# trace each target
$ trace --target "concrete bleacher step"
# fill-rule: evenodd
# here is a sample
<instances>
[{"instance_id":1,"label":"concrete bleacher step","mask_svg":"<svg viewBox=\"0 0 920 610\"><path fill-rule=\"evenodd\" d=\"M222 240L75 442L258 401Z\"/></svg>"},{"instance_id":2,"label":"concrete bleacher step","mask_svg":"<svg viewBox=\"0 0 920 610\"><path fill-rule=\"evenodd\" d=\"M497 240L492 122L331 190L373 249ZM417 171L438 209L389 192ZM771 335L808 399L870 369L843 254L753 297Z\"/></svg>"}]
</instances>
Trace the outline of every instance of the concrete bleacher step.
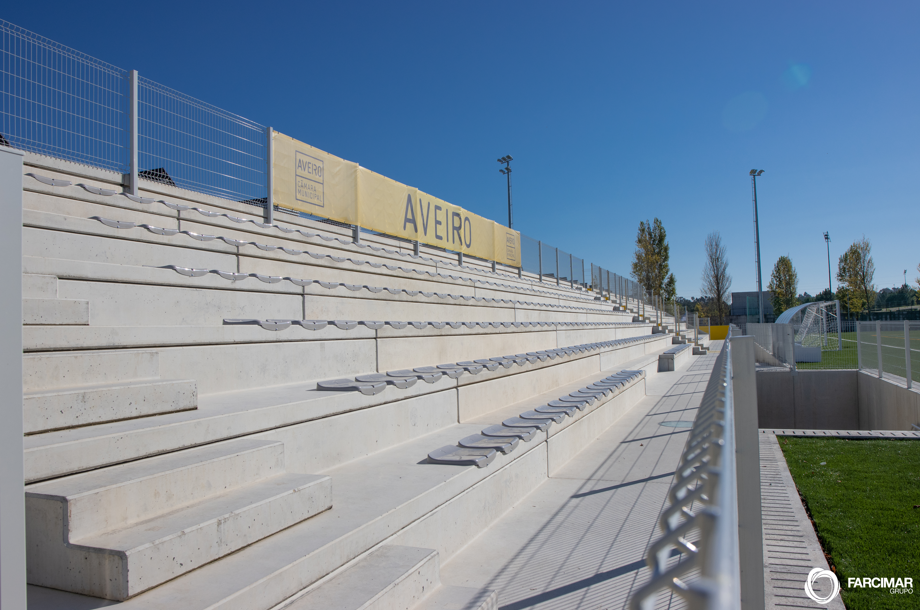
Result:
<instances>
[{"instance_id":1,"label":"concrete bleacher step","mask_svg":"<svg viewBox=\"0 0 920 610\"><path fill-rule=\"evenodd\" d=\"M22 297L25 299L54 299L58 298L58 277L47 275L24 273L22 277Z\"/></svg>"},{"instance_id":2,"label":"concrete bleacher step","mask_svg":"<svg viewBox=\"0 0 920 610\"><path fill-rule=\"evenodd\" d=\"M25 354L23 358L24 428L26 435L161 414L192 410L197 407L197 381L185 379L160 379L159 352L151 350L115 350L109 351L74 351L66 353Z\"/></svg>"},{"instance_id":3,"label":"concrete bleacher step","mask_svg":"<svg viewBox=\"0 0 920 610\"><path fill-rule=\"evenodd\" d=\"M284 472L284 443L241 439L143 460L29 486L26 493L27 514L28 574L29 583L108 599L123 600L240 549L332 507L330 477Z\"/></svg>"},{"instance_id":4,"label":"concrete bleacher step","mask_svg":"<svg viewBox=\"0 0 920 610\"><path fill-rule=\"evenodd\" d=\"M75 325L86 326L90 324L90 301L79 300L31 298L22 298L23 324L28 325Z\"/></svg>"},{"instance_id":5,"label":"concrete bleacher step","mask_svg":"<svg viewBox=\"0 0 920 610\"><path fill-rule=\"evenodd\" d=\"M414 607L440 585L438 552L431 549L392 545L382 547L368 554L343 571L317 586L288 605L283 606L284 610L384 610Z\"/></svg>"},{"instance_id":6,"label":"concrete bleacher step","mask_svg":"<svg viewBox=\"0 0 920 610\"><path fill-rule=\"evenodd\" d=\"M484 590L468 587L441 585L428 597L411 610L498 610L498 598L496 590Z\"/></svg>"},{"instance_id":7,"label":"concrete bleacher step","mask_svg":"<svg viewBox=\"0 0 920 610\"><path fill-rule=\"evenodd\" d=\"M497 610L497 592L466 587L440 585L438 552L432 549L394 545L387 545L373 551L342 571L312 587L287 604L279 605L282 610Z\"/></svg>"},{"instance_id":8,"label":"concrete bleacher step","mask_svg":"<svg viewBox=\"0 0 920 610\"><path fill-rule=\"evenodd\" d=\"M195 380L152 380L123 383L106 384L23 393L24 433L30 434L188 410L197 409L197 388Z\"/></svg>"},{"instance_id":9,"label":"concrete bleacher step","mask_svg":"<svg viewBox=\"0 0 920 610\"><path fill-rule=\"evenodd\" d=\"M87 300L59 298L58 281L57 276L25 273L22 277L22 302L23 324L28 325L90 325L90 304Z\"/></svg>"}]
</instances>

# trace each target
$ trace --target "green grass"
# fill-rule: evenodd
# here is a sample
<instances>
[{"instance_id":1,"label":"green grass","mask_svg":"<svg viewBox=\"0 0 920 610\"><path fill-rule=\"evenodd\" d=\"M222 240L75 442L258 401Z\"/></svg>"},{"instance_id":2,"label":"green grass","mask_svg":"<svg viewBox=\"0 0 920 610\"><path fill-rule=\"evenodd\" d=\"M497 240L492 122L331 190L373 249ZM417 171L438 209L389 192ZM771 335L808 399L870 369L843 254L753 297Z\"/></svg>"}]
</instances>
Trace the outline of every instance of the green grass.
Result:
<instances>
[{"instance_id":1,"label":"green grass","mask_svg":"<svg viewBox=\"0 0 920 610\"><path fill-rule=\"evenodd\" d=\"M857 440L779 437L779 442L796 485L815 524L818 536L839 578L844 603L849 610L920 609L920 508L915 508L920 502L920 440ZM913 577L915 592L911 595L891 595L887 589L847 588L849 577Z\"/></svg>"},{"instance_id":2,"label":"green grass","mask_svg":"<svg viewBox=\"0 0 920 610\"><path fill-rule=\"evenodd\" d=\"M841 333L843 350L822 350L822 361L818 363L797 363L797 368L804 370L835 369L858 369L856 333ZM885 330L882 334L882 355L883 371L902 377L906 377L904 352L904 335L902 330L891 331ZM877 339L876 332L861 332L863 348L863 368L876 369L878 360L876 343ZM912 351L911 375L914 381L920 382L920 351ZM920 331L911 331L910 339L912 350L920 350Z\"/></svg>"}]
</instances>

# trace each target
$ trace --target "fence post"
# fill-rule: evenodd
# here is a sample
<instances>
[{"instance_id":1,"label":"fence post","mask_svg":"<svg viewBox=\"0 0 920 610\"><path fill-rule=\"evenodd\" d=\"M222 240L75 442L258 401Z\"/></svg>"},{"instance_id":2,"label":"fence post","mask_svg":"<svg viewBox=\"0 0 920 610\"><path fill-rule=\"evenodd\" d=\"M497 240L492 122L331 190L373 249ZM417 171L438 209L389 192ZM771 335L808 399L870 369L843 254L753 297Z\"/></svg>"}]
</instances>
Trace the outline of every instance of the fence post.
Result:
<instances>
[{"instance_id":1,"label":"fence post","mask_svg":"<svg viewBox=\"0 0 920 610\"><path fill-rule=\"evenodd\" d=\"M574 287L574 270L572 256L573 255L569 254L570 264L570 288L573 289Z\"/></svg>"},{"instance_id":2,"label":"fence post","mask_svg":"<svg viewBox=\"0 0 920 610\"><path fill-rule=\"evenodd\" d=\"M420 254L420 246L419 241L416 240L414 243L414 256L419 258ZM494 261L493 263L493 271L494 269Z\"/></svg>"},{"instance_id":3,"label":"fence post","mask_svg":"<svg viewBox=\"0 0 920 610\"><path fill-rule=\"evenodd\" d=\"M837 330L838 342L838 346L837 351L842 351L842 322L840 306L840 301L835 299L836 307Z\"/></svg>"},{"instance_id":4,"label":"fence post","mask_svg":"<svg viewBox=\"0 0 920 610\"><path fill-rule=\"evenodd\" d=\"M555 256L555 273L556 283L558 287L560 284L559 262L559 258L558 254L559 252L558 248L554 248Z\"/></svg>"},{"instance_id":5,"label":"fence post","mask_svg":"<svg viewBox=\"0 0 920 610\"><path fill-rule=\"evenodd\" d=\"M360 226L358 225L352 225L353 235L353 243L358 244L362 243L361 242L360 235Z\"/></svg>"},{"instance_id":6,"label":"fence post","mask_svg":"<svg viewBox=\"0 0 920 610\"><path fill-rule=\"evenodd\" d=\"M266 130L267 138L267 152L266 157L267 171L266 175L267 189L266 205L265 220L266 224L274 224L273 182L273 129L270 125Z\"/></svg>"},{"instance_id":7,"label":"fence post","mask_svg":"<svg viewBox=\"0 0 920 610\"><path fill-rule=\"evenodd\" d=\"M543 272L543 267L542 246L542 242L538 240L538 254L539 280L542 284Z\"/></svg>"},{"instance_id":8,"label":"fence post","mask_svg":"<svg viewBox=\"0 0 920 610\"><path fill-rule=\"evenodd\" d=\"M856 333L857 351L857 362L858 370L862 370L861 347L861 340L860 325L858 319L855 322Z\"/></svg>"},{"instance_id":9,"label":"fence post","mask_svg":"<svg viewBox=\"0 0 920 610\"><path fill-rule=\"evenodd\" d=\"M587 282L585 276L585 272L584 259L582 259L582 272L581 274L582 284L587 284Z\"/></svg>"},{"instance_id":10,"label":"fence post","mask_svg":"<svg viewBox=\"0 0 920 610\"><path fill-rule=\"evenodd\" d=\"M496 261L493 260L491 263L492 273L496 273Z\"/></svg>"},{"instance_id":11,"label":"fence post","mask_svg":"<svg viewBox=\"0 0 920 610\"><path fill-rule=\"evenodd\" d=\"M908 390L912 388L911 362L910 355L910 322L905 319L904 324L905 359L905 366L906 384Z\"/></svg>"},{"instance_id":12,"label":"fence post","mask_svg":"<svg viewBox=\"0 0 920 610\"><path fill-rule=\"evenodd\" d=\"M138 70L132 70L129 74L129 161L128 192L133 196L138 196Z\"/></svg>"},{"instance_id":13,"label":"fence post","mask_svg":"<svg viewBox=\"0 0 920 610\"><path fill-rule=\"evenodd\" d=\"M880 321L876 321L877 348L878 366L878 377L883 379L882 349L881 336L881 325Z\"/></svg>"}]
</instances>

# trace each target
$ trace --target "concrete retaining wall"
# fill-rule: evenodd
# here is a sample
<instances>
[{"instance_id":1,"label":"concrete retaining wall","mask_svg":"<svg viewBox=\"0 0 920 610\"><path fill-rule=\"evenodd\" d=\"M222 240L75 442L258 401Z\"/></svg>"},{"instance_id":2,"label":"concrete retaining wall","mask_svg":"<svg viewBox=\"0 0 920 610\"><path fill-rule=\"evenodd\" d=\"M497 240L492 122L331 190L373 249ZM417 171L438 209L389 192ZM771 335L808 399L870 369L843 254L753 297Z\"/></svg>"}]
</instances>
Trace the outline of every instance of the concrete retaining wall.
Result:
<instances>
[{"instance_id":1,"label":"concrete retaining wall","mask_svg":"<svg viewBox=\"0 0 920 610\"><path fill-rule=\"evenodd\" d=\"M911 425L920 425L920 393L857 370L827 370L790 372L761 371L757 375L759 428L825 429L830 430L912 430Z\"/></svg>"}]
</instances>

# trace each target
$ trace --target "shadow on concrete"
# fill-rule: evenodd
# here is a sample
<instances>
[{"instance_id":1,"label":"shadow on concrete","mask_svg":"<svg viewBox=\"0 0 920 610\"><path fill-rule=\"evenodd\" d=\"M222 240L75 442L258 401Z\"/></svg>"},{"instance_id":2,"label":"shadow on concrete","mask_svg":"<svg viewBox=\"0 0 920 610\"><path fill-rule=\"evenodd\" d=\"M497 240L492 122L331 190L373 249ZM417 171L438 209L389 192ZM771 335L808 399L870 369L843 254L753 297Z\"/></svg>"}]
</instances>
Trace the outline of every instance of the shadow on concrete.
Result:
<instances>
[{"instance_id":1,"label":"shadow on concrete","mask_svg":"<svg viewBox=\"0 0 920 610\"><path fill-rule=\"evenodd\" d=\"M676 471L648 477L644 479L640 479L598 489L572 495L571 498L581 498L596 494L608 492L634 485L649 482L660 479L672 477Z\"/></svg>"}]
</instances>

